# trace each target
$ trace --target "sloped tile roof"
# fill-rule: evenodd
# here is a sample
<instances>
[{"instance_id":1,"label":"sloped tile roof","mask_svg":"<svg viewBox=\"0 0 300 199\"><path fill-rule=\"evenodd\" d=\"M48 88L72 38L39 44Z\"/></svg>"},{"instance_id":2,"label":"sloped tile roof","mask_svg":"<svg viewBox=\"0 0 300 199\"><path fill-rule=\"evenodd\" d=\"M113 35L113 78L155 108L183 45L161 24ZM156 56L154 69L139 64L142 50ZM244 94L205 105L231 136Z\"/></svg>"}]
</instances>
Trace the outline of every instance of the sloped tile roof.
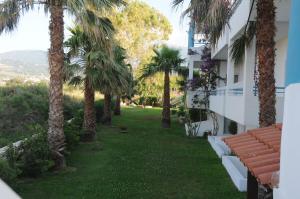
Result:
<instances>
[{"instance_id":1,"label":"sloped tile roof","mask_svg":"<svg viewBox=\"0 0 300 199\"><path fill-rule=\"evenodd\" d=\"M280 150L281 138L282 124L277 124L269 127L250 130L244 133L224 138L223 140L230 148L235 155L237 155L244 164L260 184L270 186L272 182L272 175L280 170Z\"/></svg>"}]
</instances>

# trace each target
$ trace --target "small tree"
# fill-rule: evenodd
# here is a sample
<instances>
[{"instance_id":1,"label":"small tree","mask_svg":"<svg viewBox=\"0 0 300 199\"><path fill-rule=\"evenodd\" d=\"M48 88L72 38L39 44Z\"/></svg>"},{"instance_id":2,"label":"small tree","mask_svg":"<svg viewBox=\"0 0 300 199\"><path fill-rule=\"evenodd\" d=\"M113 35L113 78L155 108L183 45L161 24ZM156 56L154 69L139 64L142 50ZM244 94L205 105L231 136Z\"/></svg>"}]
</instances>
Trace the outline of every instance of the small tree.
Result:
<instances>
[{"instance_id":1,"label":"small tree","mask_svg":"<svg viewBox=\"0 0 300 199\"><path fill-rule=\"evenodd\" d=\"M199 104L199 106L204 105L205 108L207 113L213 121L213 128L214 128L212 133L215 134L217 133L219 128L217 119L216 114L209 109L209 99L213 91L216 89L217 85L217 81L218 79L225 80L225 79L219 76L216 70L216 67L219 61L211 59L211 49L207 46L205 46L202 51L202 57L201 55L202 64L200 68L200 72L199 76L195 78L191 81L188 84L188 89L194 90L198 88L202 88L202 91L203 95L196 95L192 102L195 104Z\"/></svg>"},{"instance_id":2,"label":"small tree","mask_svg":"<svg viewBox=\"0 0 300 199\"><path fill-rule=\"evenodd\" d=\"M124 64L125 55L126 53L124 49L118 45L119 44L114 43L113 54L113 60L110 62L98 73L100 77L98 83L98 90L104 94L104 112L102 120L102 124L111 125L112 113L111 106L112 96L120 96L125 93L130 93L133 83L132 71L130 65Z\"/></svg>"},{"instance_id":3,"label":"small tree","mask_svg":"<svg viewBox=\"0 0 300 199\"><path fill-rule=\"evenodd\" d=\"M155 54L152 58L150 63L143 68L142 74L141 78L144 78L152 76L157 73L160 72L164 72L164 88L163 101L162 122L162 127L166 128L170 128L171 123L170 114L170 72L179 68L180 66L184 61L185 60L181 58L179 50L173 49L164 45L159 49L154 49Z\"/></svg>"},{"instance_id":4,"label":"small tree","mask_svg":"<svg viewBox=\"0 0 300 199\"><path fill-rule=\"evenodd\" d=\"M110 56L109 51L105 51L110 44L111 43L105 42L100 45L94 42L93 38L86 34L80 26L77 26L70 30L72 36L65 42L65 47L67 48L65 70L65 80L71 84L76 86L84 84L84 119L83 123L84 133L82 137L83 141L90 141L95 139L96 129L96 122L94 106L95 98L95 89L98 85L97 83L99 80L97 75L97 71L101 70L101 64L110 62ZM107 23L100 24L107 30L106 34L113 35L113 28L111 24L107 20ZM102 59L102 63L98 63L97 59ZM109 45L105 47L105 45Z\"/></svg>"}]
</instances>

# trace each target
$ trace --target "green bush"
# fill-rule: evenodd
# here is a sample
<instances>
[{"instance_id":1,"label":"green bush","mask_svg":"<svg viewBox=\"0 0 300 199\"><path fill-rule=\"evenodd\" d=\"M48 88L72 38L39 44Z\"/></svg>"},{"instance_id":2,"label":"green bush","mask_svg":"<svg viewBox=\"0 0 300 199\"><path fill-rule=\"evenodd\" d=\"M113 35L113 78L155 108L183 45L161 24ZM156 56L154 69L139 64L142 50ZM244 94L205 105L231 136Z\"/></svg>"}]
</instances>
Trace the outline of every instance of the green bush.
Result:
<instances>
[{"instance_id":1,"label":"green bush","mask_svg":"<svg viewBox=\"0 0 300 199\"><path fill-rule=\"evenodd\" d=\"M185 110L184 106L180 106L178 109L177 116L180 117L184 117L185 115Z\"/></svg>"},{"instance_id":2,"label":"green bush","mask_svg":"<svg viewBox=\"0 0 300 199\"><path fill-rule=\"evenodd\" d=\"M157 97L153 96L148 96L150 97L145 98L145 105L148 106L157 106L158 104L159 99Z\"/></svg>"},{"instance_id":3,"label":"green bush","mask_svg":"<svg viewBox=\"0 0 300 199\"><path fill-rule=\"evenodd\" d=\"M94 107L95 105L96 121L98 123L100 123L102 120L104 108L104 100L102 99L98 100L96 100L95 103ZM114 99L112 99L111 106L111 110L114 110L116 102L116 100Z\"/></svg>"},{"instance_id":4,"label":"green bush","mask_svg":"<svg viewBox=\"0 0 300 199\"><path fill-rule=\"evenodd\" d=\"M1 138L0 143L0 147L19 140L23 139L32 135L29 127L33 125L38 124L46 128L47 126L49 104L48 101L48 86L46 82L38 83L25 83L17 81L11 81L5 85L0 87L0 136ZM64 116L65 120L69 120L73 118L78 110L83 108L83 105L80 99L75 98L68 96L64 96Z\"/></svg>"},{"instance_id":5,"label":"green bush","mask_svg":"<svg viewBox=\"0 0 300 199\"><path fill-rule=\"evenodd\" d=\"M65 120L69 120L73 118L74 118L77 113L78 110L83 108L83 103L80 101L75 100L71 98L68 96L64 96L64 118Z\"/></svg>"},{"instance_id":6,"label":"green bush","mask_svg":"<svg viewBox=\"0 0 300 199\"><path fill-rule=\"evenodd\" d=\"M18 174L16 169L11 168L6 160L0 159L0 178L5 181L5 182L9 184L9 183L13 182L15 178L16 178Z\"/></svg>"},{"instance_id":7,"label":"green bush","mask_svg":"<svg viewBox=\"0 0 300 199\"><path fill-rule=\"evenodd\" d=\"M200 118L201 116L200 109L189 109L189 115L192 122L198 122L202 119Z\"/></svg>"},{"instance_id":8,"label":"green bush","mask_svg":"<svg viewBox=\"0 0 300 199\"><path fill-rule=\"evenodd\" d=\"M9 144L10 142L8 139L4 138L0 138L0 148L5 146Z\"/></svg>"},{"instance_id":9,"label":"green bush","mask_svg":"<svg viewBox=\"0 0 300 199\"><path fill-rule=\"evenodd\" d=\"M139 105L150 106L160 106L161 104L159 103L159 99L157 97L153 96L149 96L145 97L139 97L137 101L138 106Z\"/></svg>"},{"instance_id":10,"label":"green bush","mask_svg":"<svg viewBox=\"0 0 300 199\"><path fill-rule=\"evenodd\" d=\"M80 139L80 135L82 127L83 119L83 110L81 109L79 109L76 114L74 118L69 121L66 122L64 126L64 131L66 140L67 148L68 149L74 149L79 143Z\"/></svg>"},{"instance_id":11,"label":"green bush","mask_svg":"<svg viewBox=\"0 0 300 199\"><path fill-rule=\"evenodd\" d=\"M48 92L46 84L42 83L33 85L29 84L16 84L12 83L0 88L0 128L2 132L9 133L13 133L17 131L23 131L26 125L34 124L39 123L37 124L45 125L48 117Z\"/></svg>"},{"instance_id":12,"label":"green bush","mask_svg":"<svg viewBox=\"0 0 300 199\"><path fill-rule=\"evenodd\" d=\"M104 101L102 100L98 100L96 101L95 102L95 106L96 118L96 122L99 123L100 123L103 116L104 105Z\"/></svg>"},{"instance_id":13,"label":"green bush","mask_svg":"<svg viewBox=\"0 0 300 199\"><path fill-rule=\"evenodd\" d=\"M11 145L9 149L6 154L7 159L11 168L15 168L21 171L21 176L36 177L48 170L53 166L53 162L51 159L51 153L48 146L47 139L46 131L40 126L35 126L33 130L37 133L30 138L23 141L20 146L16 149Z\"/></svg>"},{"instance_id":14,"label":"green bush","mask_svg":"<svg viewBox=\"0 0 300 199\"><path fill-rule=\"evenodd\" d=\"M172 115L176 115L177 113L177 109L171 109L171 113Z\"/></svg>"}]
</instances>

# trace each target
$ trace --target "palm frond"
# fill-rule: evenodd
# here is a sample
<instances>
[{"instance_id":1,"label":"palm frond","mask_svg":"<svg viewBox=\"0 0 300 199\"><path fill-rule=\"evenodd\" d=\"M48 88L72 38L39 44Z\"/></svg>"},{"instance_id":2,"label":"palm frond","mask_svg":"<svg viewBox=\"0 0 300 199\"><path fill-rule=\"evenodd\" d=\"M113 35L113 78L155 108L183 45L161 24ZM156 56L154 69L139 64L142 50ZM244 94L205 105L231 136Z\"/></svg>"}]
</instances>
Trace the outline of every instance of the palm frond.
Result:
<instances>
[{"instance_id":1,"label":"palm frond","mask_svg":"<svg viewBox=\"0 0 300 199\"><path fill-rule=\"evenodd\" d=\"M222 35L228 22L230 15L230 0L190 0L188 8L182 12L182 18L186 17L190 17L192 21L196 23L197 31L206 34L207 38L211 44L216 45L218 40ZM173 0L173 7L177 7L181 5L184 0Z\"/></svg>"},{"instance_id":2,"label":"palm frond","mask_svg":"<svg viewBox=\"0 0 300 199\"><path fill-rule=\"evenodd\" d=\"M179 50L167 47L168 46L163 45L162 47L158 49L154 49L154 55L152 58L150 63L146 65L141 69L140 74L141 74L139 78L141 80L149 77L154 75L155 73L160 72L166 70L170 70L168 71L178 68L184 61L185 60L181 58Z\"/></svg>"},{"instance_id":3,"label":"palm frond","mask_svg":"<svg viewBox=\"0 0 300 199\"><path fill-rule=\"evenodd\" d=\"M247 29L240 37L235 40L231 46L230 53L230 55L233 60L235 64L240 64L243 59L245 54L245 50L251 43L256 33L256 23L255 21L251 21L247 27Z\"/></svg>"},{"instance_id":4,"label":"palm frond","mask_svg":"<svg viewBox=\"0 0 300 199\"><path fill-rule=\"evenodd\" d=\"M245 51L247 41L247 37L244 33L243 35L235 40L231 47L230 54L230 55L233 60L235 65L241 63L244 57Z\"/></svg>"}]
</instances>

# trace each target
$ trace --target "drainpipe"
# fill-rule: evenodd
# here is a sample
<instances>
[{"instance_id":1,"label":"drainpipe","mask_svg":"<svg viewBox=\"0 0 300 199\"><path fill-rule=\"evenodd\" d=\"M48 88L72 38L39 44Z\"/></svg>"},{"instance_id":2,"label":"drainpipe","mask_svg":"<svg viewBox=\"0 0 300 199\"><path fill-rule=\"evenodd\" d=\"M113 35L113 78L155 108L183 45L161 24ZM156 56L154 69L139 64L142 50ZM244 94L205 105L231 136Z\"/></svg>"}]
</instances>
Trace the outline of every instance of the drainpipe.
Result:
<instances>
[{"instance_id":1,"label":"drainpipe","mask_svg":"<svg viewBox=\"0 0 300 199\"><path fill-rule=\"evenodd\" d=\"M300 174L299 167L300 169L300 155L299 151L300 141L300 121L299 117L300 111L300 63L299 59L300 45L300 39L299 35L300 31L300 0L291 0L290 24L289 27L287 63L286 72L286 87L284 109L284 114L281 145L281 158L280 169L279 188L274 190L274 199L296 199L300 198L299 184Z\"/></svg>"},{"instance_id":2,"label":"drainpipe","mask_svg":"<svg viewBox=\"0 0 300 199\"><path fill-rule=\"evenodd\" d=\"M190 24L190 25L188 33L188 49L192 48L193 46L194 48L194 42L195 26L195 22L192 20Z\"/></svg>"},{"instance_id":3,"label":"drainpipe","mask_svg":"<svg viewBox=\"0 0 300 199\"><path fill-rule=\"evenodd\" d=\"M191 48L195 47L194 46L194 42L195 28L195 22L192 20L190 23L190 25L188 33L188 49L189 61L188 66L189 64L189 74L188 79L191 80L193 79L194 68L193 64L194 64L192 59L191 58L192 54L191 52Z\"/></svg>"}]
</instances>

